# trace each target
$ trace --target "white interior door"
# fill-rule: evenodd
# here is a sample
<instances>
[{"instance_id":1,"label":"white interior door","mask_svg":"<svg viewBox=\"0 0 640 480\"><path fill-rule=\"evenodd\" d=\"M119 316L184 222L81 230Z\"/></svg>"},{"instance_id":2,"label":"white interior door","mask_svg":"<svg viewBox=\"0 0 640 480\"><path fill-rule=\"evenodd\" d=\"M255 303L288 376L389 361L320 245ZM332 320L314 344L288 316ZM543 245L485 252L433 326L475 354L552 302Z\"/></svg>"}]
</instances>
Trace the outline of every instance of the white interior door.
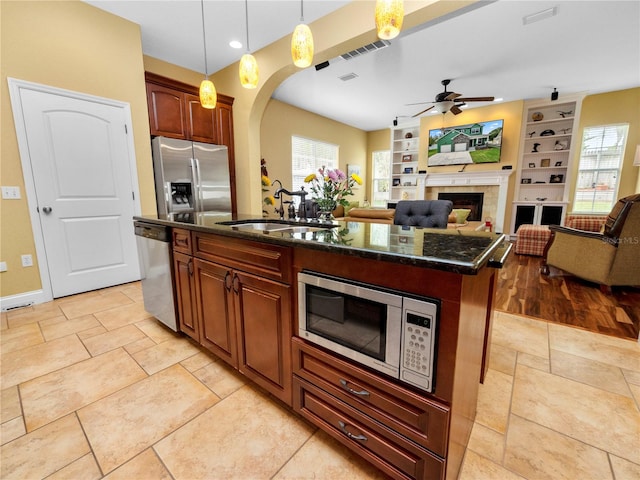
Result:
<instances>
[{"instance_id":1,"label":"white interior door","mask_svg":"<svg viewBox=\"0 0 640 480\"><path fill-rule=\"evenodd\" d=\"M39 263L46 261L53 298L137 280L140 276L132 218L138 209L130 165L133 156L127 131L128 117L124 108L88 97L70 96L54 92L47 92L22 88L20 92L21 113L23 117L25 137L37 203L37 216L40 225L46 259L39 258Z\"/></svg>"}]
</instances>

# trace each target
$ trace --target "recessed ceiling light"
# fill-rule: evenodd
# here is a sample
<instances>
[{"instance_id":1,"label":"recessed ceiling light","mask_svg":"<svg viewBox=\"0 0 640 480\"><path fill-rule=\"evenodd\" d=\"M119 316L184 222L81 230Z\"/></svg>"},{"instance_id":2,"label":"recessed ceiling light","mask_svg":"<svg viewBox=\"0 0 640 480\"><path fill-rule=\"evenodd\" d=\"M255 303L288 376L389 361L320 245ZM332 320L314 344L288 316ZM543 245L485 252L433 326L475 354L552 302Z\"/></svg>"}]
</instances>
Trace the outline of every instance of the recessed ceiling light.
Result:
<instances>
[{"instance_id":1,"label":"recessed ceiling light","mask_svg":"<svg viewBox=\"0 0 640 480\"><path fill-rule=\"evenodd\" d=\"M242 43L236 40L233 40L229 42L229 46L235 49L239 49L242 48Z\"/></svg>"}]
</instances>

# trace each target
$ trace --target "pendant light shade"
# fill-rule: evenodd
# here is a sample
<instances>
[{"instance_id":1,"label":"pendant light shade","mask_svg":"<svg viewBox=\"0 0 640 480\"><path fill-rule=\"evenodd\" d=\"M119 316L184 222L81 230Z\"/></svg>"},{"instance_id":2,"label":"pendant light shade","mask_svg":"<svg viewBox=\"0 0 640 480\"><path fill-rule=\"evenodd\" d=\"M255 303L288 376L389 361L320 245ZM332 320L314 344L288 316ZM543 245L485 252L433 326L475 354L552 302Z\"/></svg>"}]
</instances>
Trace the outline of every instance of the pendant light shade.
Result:
<instances>
[{"instance_id":1,"label":"pendant light shade","mask_svg":"<svg viewBox=\"0 0 640 480\"><path fill-rule=\"evenodd\" d=\"M259 71L257 62L254 56L250 54L249 39L248 8L248 0L245 0L245 10L246 32L246 44L247 52L242 57L239 64L239 74L241 85L245 88L250 89L254 89L257 87L259 76Z\"/></svg>"},{"instance_id":2,"label":"pendant light shade","mask_svg":"<svg viewBox=\"0 0 640 480\"><path fill-rule=\"evenodd\" d=\"M204 11L204 0L201 0L202 25L204 53L205 73L205 79L201 82L199 90L199 95L201 106L208 109L215 109L217 101L217 93L214 84L208 78L208 68L207 63L206 42L205 28Z\"/></svg>"},{"instance_id":3,"label":"pendant light shade","mask_svg":"<svg viewBox=\"0 0 640 480\"><path fill-rule=\"evenodd\" d=\"M245 88L249 89L253 89L257 87L259 76L259 71L257 62L253 55L246 53L241 57L239 68L239 73L241 85Z\"/></svg>"},{"instance_id":4,"label":"pendant light shade","mask_svg":"<svg viewBox=\"0 0 640 480\"><path fill-rule=\"evenodd\" d=\"M306 68L312 64L314 51L313 37L310 28L304 23L303 10L303 2L301 1L301 23L297 25L293 33L291 43L291 52L293 61L296 66L300 68Z\"/></svg>"},{"instance_id":5,"label":"pendant light shade","mask_svg":"<svg viewBox=\"0 0 640 480\"><path fill-rule=\"evenodd\" d=\"M403 0L376 0L375 17L375 21L379 39L388 40L395 38L400 32L402 27L404 12Z\"/></svg>"}]
</instances>

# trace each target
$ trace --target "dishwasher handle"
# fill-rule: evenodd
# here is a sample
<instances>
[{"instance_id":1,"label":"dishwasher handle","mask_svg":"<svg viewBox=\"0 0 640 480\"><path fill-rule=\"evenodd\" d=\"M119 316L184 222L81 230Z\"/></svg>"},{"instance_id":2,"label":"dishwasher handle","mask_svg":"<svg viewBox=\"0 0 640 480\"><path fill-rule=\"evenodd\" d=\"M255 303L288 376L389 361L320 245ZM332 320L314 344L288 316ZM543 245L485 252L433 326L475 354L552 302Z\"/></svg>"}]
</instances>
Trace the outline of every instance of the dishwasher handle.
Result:
<instances>
[{"instance_id":1,"label":"dishwasher handle","mask_svg":"<svg viewBox=\"0 0 640 480\"><path fill-rule=\"evenodd\" d=\"M163 242L171 242L171 236L170 227L154 224L135 221L134 226L135 235L146 238Z\"/></svg>"}]
</instances>

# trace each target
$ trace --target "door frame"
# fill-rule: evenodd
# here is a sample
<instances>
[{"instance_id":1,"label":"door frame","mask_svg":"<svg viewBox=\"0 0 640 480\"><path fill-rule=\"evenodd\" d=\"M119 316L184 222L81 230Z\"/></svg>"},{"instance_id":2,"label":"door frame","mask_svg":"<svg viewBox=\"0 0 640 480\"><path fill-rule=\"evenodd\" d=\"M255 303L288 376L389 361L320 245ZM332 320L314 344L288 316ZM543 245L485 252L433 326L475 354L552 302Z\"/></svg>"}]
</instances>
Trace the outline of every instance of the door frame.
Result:
<instances>
[{"instance_id":1,"label":"door frame","mask_svg":"<svg viewBox=\"0 0 640 480\"><path fill-rule=\"evenodd\" d=\"M26 292L2 299L3 309L28 304L37 304L53 300L52 288L46 253L44 236L38 211L37 197L24 119L21 94L21 90L29 90L112 106L123 109L127 132L127 146L129 155L129 168L134 198L134 215L140 215L141 211L139 187L131 111L129 103L107 98L8 77L8 82L16 134L23 173L23 178L38 263L41 286L40 290Z\"/></svg>"}]
</instances>

